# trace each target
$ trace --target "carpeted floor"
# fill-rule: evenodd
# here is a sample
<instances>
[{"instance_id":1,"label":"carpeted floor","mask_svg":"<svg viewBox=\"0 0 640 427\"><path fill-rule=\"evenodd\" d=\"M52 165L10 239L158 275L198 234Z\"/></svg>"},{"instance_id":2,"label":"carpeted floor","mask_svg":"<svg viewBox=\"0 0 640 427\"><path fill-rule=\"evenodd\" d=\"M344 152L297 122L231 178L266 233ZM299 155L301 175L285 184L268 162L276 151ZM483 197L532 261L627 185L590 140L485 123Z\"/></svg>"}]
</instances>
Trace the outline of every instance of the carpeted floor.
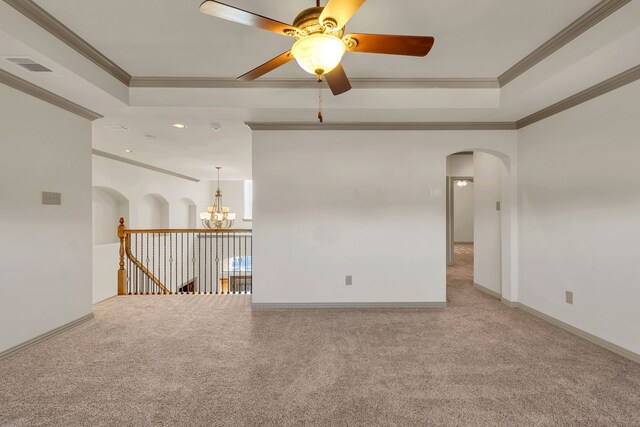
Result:
<instances>
[{"instance_id":1,"label":"carpeted floor","mask_svg":"<svg viewBox=\"0 0 640 427\"><path fill-rule=\"evenodd\" d=\"M457 265L449 269L448 306L447 310L308 310L251 312L249 297L179 296L117 297L95 306L95 319L0 360L0 425L23 426L116 426L317 425L321 426L504 425L640 425L640 366L521 311L510 308L472 288L472 252L463 246L456 257Z\"/></svg>"}]
</instances>

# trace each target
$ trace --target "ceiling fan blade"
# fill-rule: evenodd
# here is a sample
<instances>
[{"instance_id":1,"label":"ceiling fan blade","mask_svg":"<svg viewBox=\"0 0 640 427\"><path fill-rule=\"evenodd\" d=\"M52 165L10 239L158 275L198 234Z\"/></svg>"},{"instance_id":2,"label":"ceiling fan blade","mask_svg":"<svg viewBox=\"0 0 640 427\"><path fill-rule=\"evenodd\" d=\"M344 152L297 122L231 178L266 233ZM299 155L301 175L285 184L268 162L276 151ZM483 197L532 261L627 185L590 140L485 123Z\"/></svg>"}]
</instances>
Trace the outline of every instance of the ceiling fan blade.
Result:
<instances>
[{"instance_id":1,"label":"ceiling fan blade","mask_svg":"<svg viewBox=\"0 0 640 427\"><path fill-rule=\"evenodd\" d=\"M330 19L334 20L337 24L338 29L342 28L357 11L366 0L329 0L320 16L320 22Z\"/></svg>"},{"instance_id":2,"label":"ceiling fan blade","mask_svg":"<svg viewBox=\"0 0 640 427\"><path fill-rule=\"evenodd\" d=\"M385 35L375 34L349 34L347 37L357 40L357 46L348 50L355 52L360 52L397 55L414 56L422 57L427 55L433 46L434 41L434 37L419 36Z\"/></svg>"},{"instance_id":3,"label":"ceiling fan blade","mask_svg":"<svg viewBox=\"0 0 640 427\"><path fill-rule=\"evenodd\" d=\"M270 72L279 67L287 63L293 59L290 51L287 51L250 71L237 78L237 80L250 81Z\"/></svg>"},{"instance_id":4,"label":"ceiling fan blade","mask_svg":"<svg viewBox=\"0 0 640 427\"><path fill-rule=\"evenodd\" d=\"M327 82L334 96L335 95L339 95L348 91L351 89L351 85L345 72L341 64L338 64L332 71L324 75Z\"/></svg>"},{"instance_id":5,"label":"ceiling fan blade","mask_svg":"<svg viewBox=\"0 0 640 427\"><path fill-rule=\"evenodd\" d=\"M212 0L206 0L200 6L200 12L213 16L238 23L263 29L285 35L292 35L296 33L296 28L284 23L259 15Z\"/></svg>"}]
</instances>

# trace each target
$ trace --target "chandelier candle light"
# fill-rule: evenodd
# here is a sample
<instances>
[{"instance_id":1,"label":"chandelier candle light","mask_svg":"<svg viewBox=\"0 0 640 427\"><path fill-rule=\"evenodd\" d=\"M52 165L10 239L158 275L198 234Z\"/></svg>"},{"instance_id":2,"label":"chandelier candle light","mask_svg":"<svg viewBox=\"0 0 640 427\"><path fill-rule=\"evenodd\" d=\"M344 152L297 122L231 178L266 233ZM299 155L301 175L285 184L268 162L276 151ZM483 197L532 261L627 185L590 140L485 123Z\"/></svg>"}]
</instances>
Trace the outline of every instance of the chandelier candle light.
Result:
<instances>
[{"instance_id":1,"label":"chandelier candle light","mask_svg":"<svg viewBox=\"0 0 640 427\"><path fill-rule=\"evenodd\" d=\"M210 229L228 229L233 226L235 219L235 213L229 213L229 207L223 206L222 201L222 194L220 188L220 171L221 167L217 166L217 189L215 195L213 206L208 206L207 211L200 214L201 221L204 227Z\"/></svg>"}]
</instances>

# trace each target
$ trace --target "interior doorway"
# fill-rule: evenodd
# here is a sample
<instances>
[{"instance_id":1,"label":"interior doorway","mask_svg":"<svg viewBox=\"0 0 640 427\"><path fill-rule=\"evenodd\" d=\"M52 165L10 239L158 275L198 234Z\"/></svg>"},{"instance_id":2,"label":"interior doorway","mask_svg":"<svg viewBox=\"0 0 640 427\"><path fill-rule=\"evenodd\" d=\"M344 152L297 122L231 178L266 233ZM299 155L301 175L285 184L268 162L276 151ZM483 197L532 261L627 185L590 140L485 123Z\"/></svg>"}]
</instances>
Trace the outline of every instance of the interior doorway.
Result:
<instances>
[{"instance_id":1,"label":"interior doorway","mask_svg":"<svg viewBox=\"0 0 640 427\"><path fill-rule=\"evenodd\" d=\"M448 265L453 265L456 251L456 246L465 246L473 251L474 235L474 180L473 176L448 176L447 194L448 238L449 245L448 258Z\"/></svg>"},{"instance_id":2,"label":"interior doorway","mask_svg":"<svg viewBox=\"0 0 640 427\"><path fill-rule=\"evenodd\" d=\"M452 154L447 157L446 197L447 215L446 258L449 269L463 275L466 286L471 286L495 296L500 296L502 288L502 224L501 209L503 161L495 155L484 152L466 151Z\"/></svg>"}]
</instances>

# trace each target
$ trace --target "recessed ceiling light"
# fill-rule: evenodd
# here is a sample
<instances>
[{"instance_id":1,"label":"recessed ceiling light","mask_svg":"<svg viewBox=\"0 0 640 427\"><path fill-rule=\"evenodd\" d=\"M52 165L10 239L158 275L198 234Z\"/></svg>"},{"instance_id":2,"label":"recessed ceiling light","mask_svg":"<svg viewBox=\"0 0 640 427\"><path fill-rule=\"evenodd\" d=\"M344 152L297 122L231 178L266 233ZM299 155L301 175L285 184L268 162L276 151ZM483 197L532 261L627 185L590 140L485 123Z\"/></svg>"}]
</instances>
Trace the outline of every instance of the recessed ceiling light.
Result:
<instances>
[{"instance_id":1,"label":"recessed ceiling light","mask_svg":"<svg viewBox=\"0 0 640 427\"><path fill-rule=\"evenodd\" d=\"M187 127L185 124L179 123L174 123L172 126L179 129L183 129Z\"/></svg>"},{"instance_id":2,"label":"recessed ceiling light","mask_svg":"<svg viewBox=\"0 0 640 427\"><path fill-rule=\"evenodd\" d=\"M125 152L129 153L133 153L134 151L130 149L126 149Z\"/></svg>"}]
</instances>

